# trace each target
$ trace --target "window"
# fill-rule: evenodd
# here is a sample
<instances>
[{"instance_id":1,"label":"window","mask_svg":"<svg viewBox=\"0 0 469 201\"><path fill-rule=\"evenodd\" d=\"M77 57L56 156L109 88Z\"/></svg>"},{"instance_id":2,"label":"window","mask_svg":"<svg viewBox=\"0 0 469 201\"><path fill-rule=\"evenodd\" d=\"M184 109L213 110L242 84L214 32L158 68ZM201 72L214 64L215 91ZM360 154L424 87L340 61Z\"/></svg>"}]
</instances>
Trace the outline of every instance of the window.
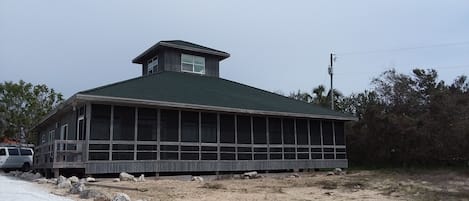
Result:
<instances>
[{"instance_id":1,"label":"window","mask_svg":"<svg viewBox=\"0 0 469 201\"><path fill-rule=\"evenodd\" d=\"M284 144L295 144L295 135L294 120L292 119L283 119L283 140Z\"/></svg>"},{"instance_id":2,"label":"window","mask_svg":"<svg viewBox=\"0 0 469 201\"><path fill-rule=\"evenodd\" d=\"M6 154L6 153L5 149L1 148L3 149L0 149L0 156L5 156Z\"/></svg>"},{"instance_id":3,"label":"window","mask_svg":"<svg viewBox=\"0 0 469 201\"><path fill-rule=\"evenodd\" d=\"M45 144L46 142L46 134L41 134L41 144Z\"/></svg>"},{"instance_id":4,"label":"window","mask_svg":"<svg viewBox=\"0 0 469 201\"><path fill-rule=\"evenodd\" d=\"M181 141L184 142L198 142L199 140L199 113L197 112L188 112L184 111L182 112L181 113Z\"/></svg>"},{"instance_id":5,"label":"window","mask_svg":"<svg viewBox=\"0 0 469 201\"><path fill-rule=\"evenodd\" d=\"M66 125L62 125L61 130L61 138L59 139L66 140L68 139L68 124L64 124Z\"/></svg>"},{"instance_id":6,"label":"window","mask_svg":"<svg viewBox=\"0 0 469 201\"><path fill-rule=\"evenodd\" d=\"M153 59L148 60L147 66L147 70L148 74L151 74L157 71L158 63L158 57L156 56L152 58Z\"/></svg>"},{"instance_id":7,"label":"window","mask_svg":"<svg viewBox=\"0 0 469 201\"><path fill-rule=\"evenodd\" d=\"M50 132L49 130L48 142L52 142L55 138L55 130L51 130Z\"/></svg>"},{"instance_id":8,"label":"window","mask_svg":"<svg viewBox=\"0 0 469 201\"><path fill-rule=\"evenodd\" d=\"M310 135L311 145L321 145L321 134L320 121L316 120L311 120L310 123Z\"/></svg>"},{"instance_id":9,"label":"window","mask_svg":"<svg viewBox=\"0 0 469 201\"><path fill-rule=\"evenodd\" d=\"M334 126L335 140L335 144L338 145L345 145L344 125L344 122L342 122L336 121L335 123L334 121Z\"/></svg>"},{"instance_id":10,"label":"window","mask_svg":"<svg viewBox=\"0 0 469 201\"><path fill-rule=\"evenodd\" d=\"M8 149L8 152L10 156L15 156L19 155L19 153L18 149Z\"/></svg>"},{"instance_id":11,"label":"window","mask_svg":"<svg viewBox=\"0 0 469 201\"><path fill-rule=\"evenodd\" d=\"M240 144L251 144L251 121L249 116L237 116L237 143Z\"/></svg>"},{"instance_id":12,"label":"window","mask_svg":"<svg viewBox=\"0 0 469 201\"><path fill-rule=\"evenodd\" d=\"M183 54L181 54L181 71L184 72L196 73L201 74L205 74L205 58L203 57L191 55Z\"/></svg>"},{"instance_id":13,"label":"window","mask_svg":"<svg viewBox=\"0 0 469 201\"><path fill-rule=\"evenodd\" d=\"M112 156L112 160L132 160L134 159L134 155L133 151L134 149L134 145L130 144L113 144L112 147L113 151Z\"/></svg>"},{"instance_id":14,"label":"window","mask_svg":"<svg viewBox=\"0 0 469 201\"><path fill-rule=\"evenodd\" d=\"M220 142L223 143L235 143L235 131L234 116L232 115L227 115L221 114L220 117Z\"/></svg>"},{"instance_id":15,"label":"window","mask_svg":"<svg viewBox=\"0 0 469 201\"><path fill-rule=\"evenodd\" d=\"M89 160L109 160L109 152L90 152L89 155Z\"/></svg>"},{"instance_id":16,"label":"window","mask_svg":"<svg viewBox=\"0 0 469 201\"><path fill-rule=\"evenodd\" d=\"M111 110L111 106L107 105L97 105L93 104L92 106L91 117L91 128L90 139L93 140L109 140L110 138L110 132Z\"/></svg>"},{"instance_id":17,"label":"window","mask_svg":"<svg viewBox=\"0 0 469 201\"><path fill-rule=\"evenodd\" d=\"M161 118L160 123L161 129L160 127L161 141L178 142L179 140L178 134L179 118L179 112L175 110L161 110L160 117Z\"/></svg>"},{"instance_id":18,"label":"window","mask_svg":"<svg viewBox=\"0 0 469 201\"><path fill-rule=\"evenodd\" d=\"M301 119L297 119L296 122L297 143L299 145L307 145L309 144L308 139L308 133L307 120Z\"/></svg>"},{"instance_id":19,"label":"window","mask_svg":"<svg viewBox=\"0 0 469 201\"><path fill-rule=\"evenodd\" d=\"M20 149L20 154L24 156L31 156L32 155L32 151L28 149Z\"/></svg>"},{"instance_id":20,"label":"window","mask_svg":"<svg viewBox=\"0 0 469 201\"><path fill-rule=\"evenodd\" d=\"M201 141L204 143L216 143L217 141L217 114L211 113L202 113L201 116Z\"/></svg>"},{"instance_id":21,"label":"window","mask_svg":"<svg viewBox=\"0 0 469 201\"><path fill-rule=\"evenodd\" d=\"M138 132L137 139L140 141L156 141L157 139L157 110L155 109L139 108L138 111Z\"/></svg>"},{"instance_id":22,"label":"window","mask_svg":"<svg viewBox=\"0 0 469 201\"><path fill-rule=\"evenodd\" d=\"M134 140L135 126L135 108L131 107L114 106L114 111L113 132L113 140Z\"/></svg>"},{"instance_id":23,"label":"window","mask_svg":"<svg viewBox=\"0 0 469 201\"><path fill-rule=\"evenodd\" d=\"M333 127L332 121L322 121L322 126L323 140L323 144L326 145L333 145L333 130L332 125Z\"/></svg>"},{"instance_id":24,"label":"window","mask_svg":"<svg viewBox=\"0 0 469 201\"><path fill-rule=\"evenodd\" d=\"M270 144L282 144L281 121L281 119L277 118L270 118L268 119L269 131L269 140Z\"/></svg>"},{"instance_id":25,"label":"window","mask_svg":"<svg viewBox=\"0 0 469 201\"><path fill-rule=\"evenodd\" d=\"M265 144L267 143L266 126L266 118L262 117L253 117L253 134L254 144Z\"/></svg>"}]
</instances>

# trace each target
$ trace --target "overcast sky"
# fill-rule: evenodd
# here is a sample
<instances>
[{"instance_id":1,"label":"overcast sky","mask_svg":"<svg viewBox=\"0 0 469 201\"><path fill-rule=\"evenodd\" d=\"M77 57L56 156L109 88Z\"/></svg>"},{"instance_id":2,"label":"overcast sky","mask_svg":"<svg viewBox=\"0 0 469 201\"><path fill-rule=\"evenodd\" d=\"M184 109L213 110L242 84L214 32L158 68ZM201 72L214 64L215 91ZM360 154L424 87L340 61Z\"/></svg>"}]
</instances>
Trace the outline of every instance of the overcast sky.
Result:
<instances>
[{"instance_id":1,"label":"overcast sky","mask_svg":"<svg viewBox=\"0 0 469 201\"><path fill-rule=\"evenodd\" d=\"M370 88L370 80L386 69L394 68L403 73L410 73L416 67L437 69L441 79L451 82L456 76L469 73L469 0L427 1L396 0L384 1L334 1L330 0L320 1L222 1L218 0L176 1L115 1L44 1L1 0L0 5L0 81L17 81L22 79L28 82L46 84L68 97L79 91L135 77L141 76L141 66L131 63L132 59L160 40L185 40L231 53L231 57L221 63L220 71L221 77L271 91L281 91L286 94L299 89L309 91L318 84L330 85L327 70L331 50L337 54L335 86L346 95Z\"/></svg>"}]
</instances>

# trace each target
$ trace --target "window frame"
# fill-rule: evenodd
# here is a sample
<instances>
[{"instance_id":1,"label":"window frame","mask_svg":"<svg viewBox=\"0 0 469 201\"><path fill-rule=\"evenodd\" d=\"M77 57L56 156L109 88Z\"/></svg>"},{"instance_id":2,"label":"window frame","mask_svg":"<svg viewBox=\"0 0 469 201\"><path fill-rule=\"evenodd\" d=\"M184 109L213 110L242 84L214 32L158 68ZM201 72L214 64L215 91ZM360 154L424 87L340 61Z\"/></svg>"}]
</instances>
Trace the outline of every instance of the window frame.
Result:
<instances>
[{"instance_id":1,"label":"window frame","mask_svg":"<svg viewBox=\"0 0 469 201\"><path fill-rule=\"evenodd\" d=\"M61 135L61 140L68 140L68 124L65 124L61 126L61 131L60 129Z\"/></svg>"},{"instance_id":2,"label":"window frame","mask_svg":"<svg viewBox=\"0 0 469 201\"><path fill-rule=\"evenodd\" d=\"M198 56L187 54L181 54L181 72L185 72L198 74L205 75L206 71L206 66L205 57ZM203 59L203 70L200 72L195 71L196 64L195 61L196 58L200 58ZM192 71L186 70L184 70L183 65L183 64L187 64L192 66ZM184 55L185 56L191 57L192 61L193 62L184 62L183 59ZM198 64L197 66L199 66Z\"/></svg>"},{"instance_id":3,"label":"window frame","mask_svg":"<svg viewBox=\"0 0 469 201\"><path fill-rule=\"evenodd\" d=\"M55 129L53 129L49 131L48 134L48 141L49 143L54 141L55 139Z\"/></svg>"},{"instance_id":4,"label":"window frame","mask_svg":"<svg viewBox=\"0 0 469 201\"><path fill-rule=\"evenodd\" d=\"M148 74L152 74L155 73L155 72L158 68L158 56L156 56L152 58L147 61L147 72Z\"/></svg>"}]
</instances>

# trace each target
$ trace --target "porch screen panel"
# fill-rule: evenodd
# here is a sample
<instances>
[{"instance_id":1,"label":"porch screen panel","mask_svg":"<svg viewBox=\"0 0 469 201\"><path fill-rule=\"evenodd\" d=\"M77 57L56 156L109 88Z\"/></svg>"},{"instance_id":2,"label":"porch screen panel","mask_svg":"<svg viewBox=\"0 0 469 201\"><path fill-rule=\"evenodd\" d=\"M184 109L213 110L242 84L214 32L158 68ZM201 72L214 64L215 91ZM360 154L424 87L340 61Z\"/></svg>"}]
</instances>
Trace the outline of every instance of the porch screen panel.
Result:
<instances>
[{"instance_id":1,"label":"porch screen panel","mask_svg":"<svg viewBox=\"0 0 469 201\"><path fill-rule=\"evenodd\" d=\"M235 130L234 115L220 114L220 142L223 143L235 143Z\"/></svg>"},{"instance_id":2,"label":"porch screen panel","mask_svg":"<svg viewBox=\"0 0 469 201\"><path fill-rule=\"evenodd\" d=\"M307 120L303 119L297 119L296 122L297 143L299 145L307 145L309 144L308 139L308 133Z\"/></svg>"},{"instance_id":3,"label":"porch screen panel","mask_svg":"<svg viewBox=\"0 0 469 201\"><path fill-rule=\"evenodd\" d=\"M334 123L335 141L336 145L345 145L344 125L344 122L335 121Z\"/></svg>"},{"instance_id":4,"label":"porch screen panel","mask_svg":"<svg viewBox=\"0 0 469 201\"><path fill-rule=\"evenodd\" d=\"M262 117L253 117L253 134L254 144L265 144L267 143L266 124L266 118Z\"/></svg>"},{"instance_id":5,"label":"porch screen panel","mask_svg":"<svg viewBox=\"0 0 469 201\"><path fill-rule=\"evenodd\" d=\"M310 135L311 145L321 145L321 134L320 121L318 120L310 120Z\"/></svg>"},{"instance_id":6,"label":"porch screen panel","mask_svg":"<svg viewBox=\"0 0 469 201\"><path fill-rule=\"evenodd\" d=\"M216 143L217 141L217 114L213 113L202 113L201 116L201 122L202 126L201 131L201 141L204 143Z\"/></svg>"},{"instance_id":7,"label":"porch screen panel","mask_svg":"<svg viewBox=\"0 0 469 201\"><path fill-rule=\"evenodd\" d=\"M113 140L134 140L135 128L135 108L132 107L116 106L114 108L113 135Z\"/></svg>"},{"instance_id":8,"label":"porch screen panel","mask_svg":"<svg viewBox=\"0 0 469 201\"><path fill-rule=\"evenodd\" d=\"M138 128L137 139L140 141L156 141L157 139L157 110L155 109L142 108L138 108Z\"/></svg>"},{"instance_id":9,"label":"porch screen panel","mask_svg":"<svg viewBox=\"0 0 469 201\"><path fill-rule=\"evenodd\" d=\"M332 125L333 127L332 121L322 121L322 125L323 143L325 145L333 145L333 130Z\"/></svg>"},{"instance_id":10,"label":"porch screen panel","mask_svg":"<svg viewBox=\"0 0 469 201\"><path fill-rule=\"evenodd\" d=\"M269 140L270 144L282 144L281 121L281 119L277 118L270 118L268 119L269 131Z\"/></svg>"},{"instance_id":11,"label":"porch screen panel","mask_svg":"<svg viewBox=\"0 0 469 201\"><path fill-rule=\"evenodd\" d=\"M181 141L184 142L198 142L199 140L199 113L197 112L188 112L184 111L182 112L181 113Z\"/></svg>"},{"instance_id":12,"label":"porch screen panel","mask_svg":"<svg viewBox=\"0 0 469 201\"><path fill-rule=\"evenodd\" d=\"M283 143L286 144L295 144L295 137L294 133L295 131L294 124L294 120L292 119L283 119Z\"/></svg>"},{"instance_id":13,"label":"porch screen panel","mask_svg":"<svg viewBox=\"0 0 469 201\"><path fill-rule=\"evenodd\" d=\"M179 112L175 110L161 110L160 119L161 117L160 124L161 128L160 129L160 137L161 141L175 142L179 141L178 133L179 117Z\"/></svg>"},{"instance_id":14,"label":"porch screen panel","mask_svg":"<svg viewBox=\"0 0 469 201\"><path fill-rule=\"evenodd\" d=\"M237 116L237 143L240 144L251 144L251 121L249 116Z\"/></svg>"},{"instance_id":15,"label":"porch screen panel","mask_svg":"<svg viewBox=\"0 0 469 201\"><path fill-rule=\"evenodd\" d=\"M110 138L110 134L111 112L111 106L107 105L103 105L93 104L92 107L91 112L90 139L93 140L109 140Z\"/></svg>"}]
</instances>

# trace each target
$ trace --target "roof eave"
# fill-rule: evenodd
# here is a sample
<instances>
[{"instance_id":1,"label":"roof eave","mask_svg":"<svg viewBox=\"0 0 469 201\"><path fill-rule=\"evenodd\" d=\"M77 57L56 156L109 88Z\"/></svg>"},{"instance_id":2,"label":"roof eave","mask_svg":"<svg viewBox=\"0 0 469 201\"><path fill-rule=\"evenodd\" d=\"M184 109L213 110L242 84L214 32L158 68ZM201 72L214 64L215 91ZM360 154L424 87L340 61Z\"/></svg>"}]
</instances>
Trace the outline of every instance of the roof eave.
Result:
<instances>
[{"instance_id":1,"label":"roof eave","mask_svg":"<svg viewBox=\"0 0 469 201\"><path fill-rule=\"evenodd\" d=\"M34 130L59 112L65 108L66 108L71 105L74 105L77 99L77 97L76 99L77 94L75 94L62 103L60 104L51 111L45 116L35 125L30 129L33 130Z\"/></svg>"},{"instance_id":2,"label":"roof eave","mask_svg":"<svg viewBox=\"0 0 469 201\"><path fill-rule=\"evenodd\" d=\"M185 50L197 52L214 55L221 57L221 60L225 59L231 56L230 55L230 54L225 52L219 51L214 51L198 48L190 47L182 45L179 45L161 41L151 47L144 52L142 53L132 60L132 63L141 64L145 61L142 60L144 56L148 54L150 52L155 50L161 46L168 47Z\"/></svg>"},{"instance_id":3,"label":"roof eave","mask_svg":"<svg viewBox=\"0 0 469 201\"><path fill-rule=\"evenodd\" d=\"M226 112L242 113L253 114L265 115L278 116L301 117L305 118L328 119L348 121L356 121L359 119L355 117L350 117L330 115L321 115L298 113L271 111L255 110L249 109L233 108L217 106L213 106L194 104L183 103L163 101L149 100L138 99L118 97L106 96L83 94L76 94L76 97L78 100L91 101L116 102L128 104L133 104L155 106L160 106L180 108L198 109L205 110L210 110Z\"/></svg>"}]
</instances>

